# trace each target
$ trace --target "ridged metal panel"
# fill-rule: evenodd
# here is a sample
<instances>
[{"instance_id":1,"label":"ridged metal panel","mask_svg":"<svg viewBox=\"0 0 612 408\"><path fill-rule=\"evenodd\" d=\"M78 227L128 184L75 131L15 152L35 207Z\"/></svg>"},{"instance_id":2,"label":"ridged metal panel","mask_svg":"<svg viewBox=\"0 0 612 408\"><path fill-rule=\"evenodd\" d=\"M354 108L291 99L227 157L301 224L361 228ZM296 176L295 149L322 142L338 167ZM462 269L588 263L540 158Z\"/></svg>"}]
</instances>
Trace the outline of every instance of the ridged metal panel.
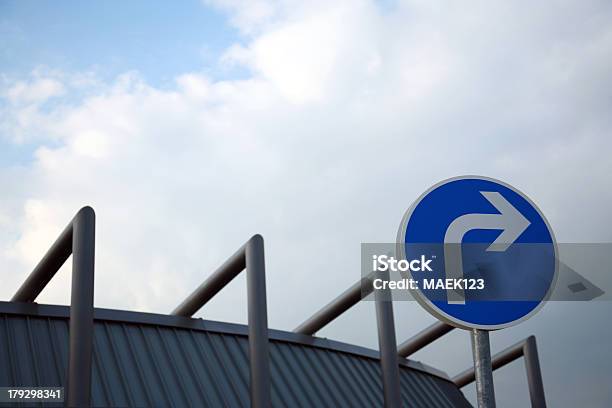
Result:
<instances>
[{"instance_id":1,"label":"ridged metal panel","mask_svg":"<svg viewBox=\"0 0 612 408\"><path fill-rule=\"evenodd\" d=\"M95 323L92 390L92 399L95 406L153 406L166 407L211 406L248 407L249 403L248 341L245 335L230 331L223 332L140 322L98 319ZM335 349L272 339L270 348L271 358L272 402L277 407L373 407L384 405L379 362L374 358ZM61 386L64 382L66 367L68 339L68 318L0 313L0 386ZM407 366L401 366L402 397L406 407L470 407L458 388L448 380Z\"/></svg>"}]
</instances>

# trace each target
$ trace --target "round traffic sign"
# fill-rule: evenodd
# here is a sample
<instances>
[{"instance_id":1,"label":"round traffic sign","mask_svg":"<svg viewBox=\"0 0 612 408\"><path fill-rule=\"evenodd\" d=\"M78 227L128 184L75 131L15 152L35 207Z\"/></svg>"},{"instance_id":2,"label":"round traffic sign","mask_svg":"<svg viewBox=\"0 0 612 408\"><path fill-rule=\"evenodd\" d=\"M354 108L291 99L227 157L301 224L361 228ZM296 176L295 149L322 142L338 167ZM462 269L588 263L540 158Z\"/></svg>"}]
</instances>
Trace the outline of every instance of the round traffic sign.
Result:
<instances>
[{"instance_id":1,"label":"round traffic sign","mask_svg":"<svg viewBox=\"0 0 612 408\"><path fill-rule=\"evenodd\" d=\"M399 257L407 260L425 256L432 260L429 270L409 271L411 279L416 280L418 288L414 291L417 301L437 318L457 327L492 330L511 326L525 320L537 312L548 298L556 280L558 268L557 249L552 229L541 212L529 198L517 189L501 181L481 176L463 176L445 180L428 189L405 213L398 232L397 247Z\"/></svg>"}]
</instances>

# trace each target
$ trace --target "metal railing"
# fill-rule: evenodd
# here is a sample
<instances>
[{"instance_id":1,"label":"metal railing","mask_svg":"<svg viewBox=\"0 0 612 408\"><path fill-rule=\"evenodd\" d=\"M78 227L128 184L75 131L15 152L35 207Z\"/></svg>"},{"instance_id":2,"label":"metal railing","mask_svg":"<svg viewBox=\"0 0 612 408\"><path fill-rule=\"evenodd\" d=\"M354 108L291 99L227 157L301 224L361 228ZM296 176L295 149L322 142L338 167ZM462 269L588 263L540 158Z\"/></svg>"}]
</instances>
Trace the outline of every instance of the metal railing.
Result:
<instances>
[{"instance_id":1,"label":"metal railing","mask_svg":"<svg viewBox=\"0 0 612 408\"><path fill-rule=\"evenodd\" d=\"M191 317L229 283L245 269L247 276L248 328L250 371L250 388L251 406L257 408L267 408L271 406L268 331L266 296L264 246L262 235L255 235L250 239L178 306L172 311L172 315Z\"/></svg>"},{"instance_id":2,"label":"metal railing","mask_svg":"<svg viewBox=\"0 0 612 408\"><path fill-rule=\"evenodd\" d=\"M390 290L375 292L375 299L379 346L385 407L390 408L401 408L401 392L399 374L399 367L393 310ZM370 277L364 277L349 288L294 329L294 332L307 335L313 335L348 310L362 299L374 291L373 283Z\"/></svg>"},{"instance_id":3,"label":"metal railing","mask_svg":"<svg viewBox=\"0 0 612 408\"><path fill-rule=\"evenodd\" d=\"M90 207L83 207L63 231L12 298L12 302L33 302L54 276L72 253L72 277L69 330L69 349L66 388L66 407L83 407L90 406L93 332L94 265L95 257L95 211Z\"/></svg>"},{"instance_id":4,"label":"metal railing","mask_svg":"<svg viewBox=\"0 0 612 408\"><path fill-rule=\"evenodd\" d=\"M539 408L546 408L545 396L535 336L529 336L528 338L511 346L499 353L495 354L492 358L492 369L495 370L502 367L519 358L524 356L530 399L532 407ZM472 383L475 379L474 369L470 368L459 374L452 379L459 388L463 387L468 384Z\"/></svg>"},{"instance_id":5,"label":"metal railing","mask_svg":"<svg viewBox=\"0 0 612 408\"><path fill-rule=\"evenodd\" d=\"M386 288L384 290L375 290L375 302L377 322L378 338L383 385L383 389L385 406L389 408L401 408L402 405L399 366L393 309L392 294L390 289ZM389 273L386 271L381 274L382 279L389 280Z\"/></svg>"},{"instance_id":6,"label":"metal railing","mask_svg":"<svg viewBox=\"0 0 612 408\"><path fill-rule=\"evenodd\" d=\"M528 383L530 398L532 407L539 408L546 408L545 396L535 336L529 336L528 338L496 354L492 358L492 369L495 370L523 356L525 357L525 365ZM402 343L398 348L398 354L402 357L407 357L448 333L454 329L454 327L442 322L436 322L416 335ZM475 377L474 368L470 368L456 376L451 380L460 388L474 381Z\"/></svg>"},{"instance_id":7,"label":"metal railing","mask_svg":"<svg viewBox=\"0 0 612 408\"><path fill-rule=\"evenodd\" d=\"M294 332L307 335L313 335L348 310L357 303L364 297L368 295L373 291L373 287L369 279L364 278L354 284L344 292L314 314L293 330Z\"/></svg>"},{"instance_id":8,"label":"metal railing","mask_svg":"<svg viewBox=\"0 0 612 408\"><path fill-rule=\"evenodd\" d=\"M33 302L52 279L69 257L73 256L69 332L69 349L66 388L66 407L83 407L91 405L91 378L94 322L93 317L95 245L95 211L90 207L83 207L66 227L12 298L12 302ZM258 408L270 407L271 403L271 391L265 270L264 243L261 235L254 235L203 282L200 286L172 311L171 315L191 317L245 269L247 277L248 328L251 406ZM398 346L396 340L391 294L388 290L375 292L375 302L385 407L401 407L401 395L398 357L407 357L453 330L452 326L442 322L435 323ZM541 408L546 407L543 385L535 337L531 336L492 357L493 371L521 357L524 357L532 407ZM294 332L306 335L313 335L375 290L371 277L365 277L356 283L297 327ZM470 368L451 379L459 388L475 381L474 369Z\"/></svg>"},{"instance_id":9,"label":"metal railing","mask_svg":"<svg viewBox=\"0 0 612 408\"><path fill-rule=\"evenodd\" d=\"M423 330L416 335L400 344L398 347L398 355L405 358L423 348L454 329L454 327L442 322L437 322Z\"/></svg>"},{"instance_id":10,"label":"metal railing","mask_svg":"<svg viewBox=\"0 0 612 408\"><path fill-rule=\"evenodd\" d=\"M401 398L399 382L398 357L406 358L447 334L456 328L443 322L436 322L396 347L392 305L390 292L382 292L376 291L376 304L378 333L385 402L385 407L401 407ZM532 408L546 408L544 391L535 337L531 336L492 357L492 368L495 370L524 355ZM374 291L371 278L367 277L357 282L294 329L294 332L307 335L313 335L345 312L365 297ZM475 377L474 369L470 368L451 380L460 388L474 381Z\"/></svg>"}]
</instances>

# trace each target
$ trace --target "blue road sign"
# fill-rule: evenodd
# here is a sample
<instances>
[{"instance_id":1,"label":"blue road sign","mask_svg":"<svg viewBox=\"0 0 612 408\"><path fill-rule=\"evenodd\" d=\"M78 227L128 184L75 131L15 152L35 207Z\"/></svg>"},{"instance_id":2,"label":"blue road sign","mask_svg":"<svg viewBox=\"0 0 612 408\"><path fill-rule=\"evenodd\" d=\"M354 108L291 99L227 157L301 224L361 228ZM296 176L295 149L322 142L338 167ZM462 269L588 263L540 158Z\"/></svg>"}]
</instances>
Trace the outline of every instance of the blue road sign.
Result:
<instances>
[{"instance_id":1,"label":"blue road sign","mask_svg":"<svg viewBox=\"0 0 612 408\"><path fill-rule=\"evenodd\" d=\"M410 207L404 216L398 234L398 250L400 258L414 259L424 255L433 260L431 270L409 272L419 287L415 292L416 300L437 318L457 327L491 330L511 326L528 318L537 312L548 298L556 281L558 266L556 244L552 230L542 213L528 197L510 185L494 179L477 176L462 176L443 181L430 188Z\"/></svg>"}]
</instances>

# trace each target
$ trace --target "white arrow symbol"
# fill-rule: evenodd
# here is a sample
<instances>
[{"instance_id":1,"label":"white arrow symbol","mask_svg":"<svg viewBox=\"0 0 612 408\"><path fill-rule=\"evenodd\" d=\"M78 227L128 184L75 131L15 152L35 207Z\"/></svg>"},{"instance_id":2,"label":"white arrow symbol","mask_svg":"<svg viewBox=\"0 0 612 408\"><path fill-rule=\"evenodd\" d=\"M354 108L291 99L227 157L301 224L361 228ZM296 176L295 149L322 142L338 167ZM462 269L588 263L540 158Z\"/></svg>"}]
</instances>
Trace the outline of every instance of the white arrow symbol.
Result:
<instances>
[{"instance_id":1,"label":"white arrow symbol","mask_svg":"<svg viewBox=\"0 0 612 408\"><path fill-rule=\"evenodd\" d=\"M469 231L477 229L502 230L502 232L486 250L501 252L506 251L509 247L529 226L530 222L498 192L480 192L501 214L466 214L455 219L448 227L444 237L445 277L453 279L463 279L463 270L461 244L464 236ZM463 291L458 291L449 290L447 294L448 304L465 304L465 297Z\"/></svg>"}]
</instances>

